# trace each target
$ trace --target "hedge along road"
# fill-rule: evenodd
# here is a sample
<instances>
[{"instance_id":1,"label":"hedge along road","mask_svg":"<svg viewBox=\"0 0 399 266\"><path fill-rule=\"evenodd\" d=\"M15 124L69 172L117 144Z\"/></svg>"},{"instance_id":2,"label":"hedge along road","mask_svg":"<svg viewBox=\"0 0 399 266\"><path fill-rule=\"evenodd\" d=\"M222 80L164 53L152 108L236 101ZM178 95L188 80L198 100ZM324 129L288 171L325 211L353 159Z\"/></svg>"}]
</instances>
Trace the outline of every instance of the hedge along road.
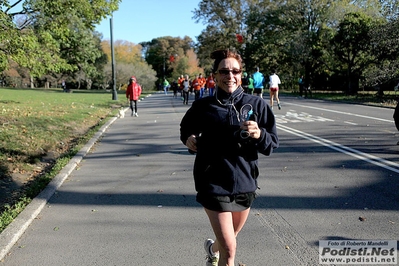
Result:
<instances>
[{"instance_id":1,"label":"hedge along road","mask_svg":"<svg viewBox=\"0 0 399 266\"><path fill-rule=\"evenodd\" d=\"M8 251L1 262L5 265L204 265L203 241L213 235L202 207L195 202L194 184L192 178L192 166L194 158L179 140L179 123L187 108L180 99L175 99L170 95L154 94L139 103L139 117L130 117L127 111L125 118L115 120L103 134L99 134L97 142L72 171L16 243ZM281 110L275 110L281 145L271 157L260 157L259 195L254 204L248 222L239 236L237 261L249 265L318 265L318 241L322 239L398 239L398 183L397 172L398 135L391 120L393 110L284 97ZM383 167L373 161L392 167Z\"/></svg>"}]
</instances>

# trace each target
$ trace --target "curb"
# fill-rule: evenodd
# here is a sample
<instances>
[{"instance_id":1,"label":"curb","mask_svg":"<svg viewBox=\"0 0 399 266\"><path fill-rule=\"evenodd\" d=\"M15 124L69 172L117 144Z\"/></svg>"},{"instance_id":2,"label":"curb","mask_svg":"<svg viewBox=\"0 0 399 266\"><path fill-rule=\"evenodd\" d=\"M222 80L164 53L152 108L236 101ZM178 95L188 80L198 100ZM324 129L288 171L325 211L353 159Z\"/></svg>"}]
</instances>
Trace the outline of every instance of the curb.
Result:
<instances>
[{"instance_id":1,"label":"curb","mask_svg":"<svg viewBox=\"0 0 399 266\"><path fill-rule=\"evenodd\" d=\"M29 203L26 207L0 235L0 261L2 260L18 240L33 221L39 214L44 207L57 190L71 173L87 154L98 140L109 127L111 125L116 121L117 117L112 117L109 121L104 124L99 130L88 142L69 162L51 181L44 190Z\"/></svg>"}]
</instances>

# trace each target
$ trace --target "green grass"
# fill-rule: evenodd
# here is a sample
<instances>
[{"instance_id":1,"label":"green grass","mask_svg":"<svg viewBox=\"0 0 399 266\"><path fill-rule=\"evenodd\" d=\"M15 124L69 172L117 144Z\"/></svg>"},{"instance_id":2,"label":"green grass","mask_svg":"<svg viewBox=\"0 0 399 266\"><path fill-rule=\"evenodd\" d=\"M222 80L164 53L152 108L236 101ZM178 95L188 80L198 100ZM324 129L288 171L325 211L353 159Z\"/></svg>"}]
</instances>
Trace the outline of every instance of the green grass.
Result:
<instances>
[{"instance_id":1,"label":"green grass","mask_svg":"<svg viewBox=\"0 0 399 266\"><path fill-rule=\"evenodd\" d=\"M0 181L12 182L13 178L17 177L26 181L17 194L13 194L0 208L0 232L4 230L29 202L43 190L51 180L110 117L114 116L121 106L126 106L126 99L123 90L118 96L118 100L112 100L111 92L85 91L75 91L71 93L64 93L60 90L28 89L14 89L0 88ZM4 188L0 186L0 193L5 194ZM42 160L47 156L47 161Z\"/></svg>"},{"instance_id":2,"label":"green grass","mask_svg":"<svg viewBox=\"0 0 399 266\"><path fill-rule=\"evenodd\" d=\"M63 93L59 91L4 89L0 89L0 144L1 150L0 161L6 161L11 162L7 165L14 165L15 169L9 169L10 171L29 170L29 164L37 162L41 157L49 152L63 153L69 149L68 144L72 143L83 134L91 127L95 126L108 116L111 115L115 108L121 105L121 101L112 101L110 93Z\"/></svg>"}]
</instances>

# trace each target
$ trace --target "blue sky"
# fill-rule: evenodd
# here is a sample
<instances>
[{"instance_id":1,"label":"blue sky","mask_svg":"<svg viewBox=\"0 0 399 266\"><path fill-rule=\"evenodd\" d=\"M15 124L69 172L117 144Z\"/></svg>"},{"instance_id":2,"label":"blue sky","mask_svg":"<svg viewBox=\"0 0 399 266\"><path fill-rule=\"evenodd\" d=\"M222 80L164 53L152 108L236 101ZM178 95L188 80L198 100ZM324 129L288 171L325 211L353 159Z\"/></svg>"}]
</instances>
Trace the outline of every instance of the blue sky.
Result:
<instances>
[{"instance_id":1,"label":"blue sky","mask_svg":"<svg viewBox=\"0 0 399 266\"><path fill-rule=\"evenodd\" d=\"M123 0L120 4L118 10L113 15L113 35L114 41L119 40L125 40L137 44L141 42L150 41L155 38L165 36L180 37L189 36L196 42L196 38L206 26L201 22L197 23L192 19L194 9L198 8L199 0ZM96 31L103 33L103 39L110 39L110 18L106 18L96 27Z\"/></svg>"}]
</instances>

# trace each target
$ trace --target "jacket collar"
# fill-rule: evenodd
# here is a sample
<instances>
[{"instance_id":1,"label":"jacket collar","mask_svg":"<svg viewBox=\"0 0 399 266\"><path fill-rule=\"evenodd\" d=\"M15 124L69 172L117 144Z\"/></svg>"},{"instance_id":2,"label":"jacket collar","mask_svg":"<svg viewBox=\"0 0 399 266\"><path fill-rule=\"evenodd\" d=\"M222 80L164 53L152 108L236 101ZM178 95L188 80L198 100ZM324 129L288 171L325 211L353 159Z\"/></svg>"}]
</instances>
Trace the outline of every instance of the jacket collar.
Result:
<instances>
[{"instance_id":1,"label":"jacket collar","mask_svg":"<svg viewBox=\"0 0 399 266\"><path fill-rule=\"evenodd\" d=\"M243 93L244 92L241 86L240 86L232 93L226 93L224 90L217 88L216 89L215 97L218 102L222 105L234 104L235 100L240 97Z\"/></svg>"}]
</instances>

